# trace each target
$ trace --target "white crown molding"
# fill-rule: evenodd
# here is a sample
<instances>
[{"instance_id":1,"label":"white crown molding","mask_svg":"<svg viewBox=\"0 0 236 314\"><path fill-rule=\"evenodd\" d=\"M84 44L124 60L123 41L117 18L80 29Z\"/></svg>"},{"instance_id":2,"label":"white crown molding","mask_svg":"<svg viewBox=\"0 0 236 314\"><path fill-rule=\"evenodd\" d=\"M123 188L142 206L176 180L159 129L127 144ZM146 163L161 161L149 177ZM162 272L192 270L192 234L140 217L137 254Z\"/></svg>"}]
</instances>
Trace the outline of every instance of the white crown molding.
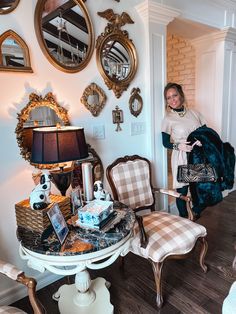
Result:
<instances>
[{"instance_id":1,"label":"white crown molding","mask_svg":"<svg viewBox=\"0 0 236 314\"><path fill-rule=\"evenodd\" d=\"M211 3L212 1L212 3L224 8L236 9L236 0L210 0Z\"/></svg>"},{"instance_id":2,"label":"white crown molding","mask_svg":"<svg viewBox=\"0 0 236 314\"><path fill-rule=\"evenodd\" d=\"M181 11L177 9L172 9L174 8L161 4L159 4L153 1L145 0L144 2L140 4L135 7L137 11L142 18L145 22L150 22L158 24L168 25L174 18L180 15Z\"/></svg>"},{"instance_id":3,"label":"white crown molding","mask_svg":"<svg viewBox=\"0 0 236 314\"><path fill-rule=\"evenodd\" d=\"M195 46L196 47L202 44L204 44L210 41L225 41L229 42L236 43L236 29L230 27L226 27L218 32L211 33L197 38L192 40L191 39L191 44Z\"/></svg>"}]
</instances>

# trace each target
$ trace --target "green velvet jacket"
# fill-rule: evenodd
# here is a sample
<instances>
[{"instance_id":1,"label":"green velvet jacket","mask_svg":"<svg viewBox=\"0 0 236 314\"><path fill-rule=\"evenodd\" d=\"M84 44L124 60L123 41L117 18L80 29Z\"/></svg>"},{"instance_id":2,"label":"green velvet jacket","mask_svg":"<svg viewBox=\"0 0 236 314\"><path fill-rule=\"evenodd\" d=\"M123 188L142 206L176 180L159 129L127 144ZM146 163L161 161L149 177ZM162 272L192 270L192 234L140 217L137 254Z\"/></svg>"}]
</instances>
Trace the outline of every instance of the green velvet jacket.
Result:
<instances>
[{"instance_id":1,"label":"green velvet jacket","mask_svg":"<svg viewBox=\"0 0 236 314\"><path fill-rule=\"evenodd\" d=\"M189 163L193 164L206 162L211 164L215 169L218 175L218 182L190 183L190 190L194 206L199 206L204 209L206 207L214 205L218 203L223 199L222 192L223 190L232 188L234 183L235 160L235 156L234 149L229 142L223 143L216 131L204 125L205 126L200 127L194 131L188 136L187 141L194 143L197 139L202 143L202 147L194 146L194 148L188 157Z\"/></svg>"}]
</instances>

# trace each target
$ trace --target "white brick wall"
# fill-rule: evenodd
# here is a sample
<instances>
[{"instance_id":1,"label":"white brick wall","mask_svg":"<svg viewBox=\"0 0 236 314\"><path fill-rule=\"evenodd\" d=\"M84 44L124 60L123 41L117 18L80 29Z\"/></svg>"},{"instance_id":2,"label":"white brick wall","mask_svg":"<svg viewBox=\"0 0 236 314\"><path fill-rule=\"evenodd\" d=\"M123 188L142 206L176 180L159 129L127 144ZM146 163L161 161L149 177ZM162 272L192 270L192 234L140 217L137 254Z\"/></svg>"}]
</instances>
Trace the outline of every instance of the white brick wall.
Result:
<instances>
[{"instance_id":1,"label":"white brick wall","mask_svg":"<svg viewBox=\"0 0 236 314\"><path fill-rule=\"evenodd\" d=\"M194 107L195 99L195 52L194 48L189 41L183 38L176 35L167 34L167 82L175 82L181 84L185 93L186 99L189 107Z\"/></svg>"}]
</instances>

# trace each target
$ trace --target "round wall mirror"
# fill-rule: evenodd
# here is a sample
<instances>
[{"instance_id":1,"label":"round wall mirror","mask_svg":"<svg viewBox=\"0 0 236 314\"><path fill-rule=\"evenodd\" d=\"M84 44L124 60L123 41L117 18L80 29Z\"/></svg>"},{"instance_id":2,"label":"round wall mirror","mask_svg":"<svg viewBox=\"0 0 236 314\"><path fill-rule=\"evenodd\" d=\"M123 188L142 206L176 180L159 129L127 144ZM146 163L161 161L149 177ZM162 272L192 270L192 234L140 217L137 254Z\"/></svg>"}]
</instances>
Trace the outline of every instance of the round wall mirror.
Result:
<instances>
[{"instance_id":1,"label":"round wall mirror","mask_svg":"<svg viewBox=\"0 0 236 314\"><path fill-rule=\"evenodd\" d=\"M17 6L18 5L20 0L0 0L0 14L7 14L13 11Z\"/></svg>"},{"instance_id":2,"label":"round wall mirror","mask_svg":"<svg viewBox=\"0 0 236 314\"><path fill-rule=\"evenodd\" d=\"M18 122L17 126L15 130L16 135L18 144L22 157L26 160L30 162L33 133L33 129L36 127L54 126L59 123L62 125L70 125L67 110L59 105L56 101L52 93L48 93L45 97L39 96L33 93L31 93L29 97L29 102L21 111L18 115ZM48 165L38 165L38 167L43 168L49 168ZM53 165L50 166L53 167Z\"/></svg>"},{"instance_id":3,"label":"round wall mirror","mask_svg":"<svg viewBox=\"0 0 236 314\"><path fill-rule=\"evenodd\" d=\"M38 0L35 11L35 30L41 48L46 57L54 66L63 71L72 73L80 71L87 65L91 58L94 47L94 34L91 20L87 9L82 0L57 0L53 1L49 0Z\"/></svg>"},{"instance_id":4,"label":"round wall mirror","mask_svg":"<svg viewBox=\"0 0 236 314\"><path fill-rule=\"evenodd\" d=\"M98 68L108 88L113 90L117 98L121 97L122 92L127 89L137 70L137 56L136 49L132 41L128 36L128 32L119 28L127 23L133 23L133 22L129 15L123 12L121 17L120 15L114 13L112 9L108 9L103 12L98 12L98 15L106 19L110 22L105 29L105 32L98 37L96 44L96 56Z\"/></svg>"},{"instance_id":5,"label":"round wall mirror","mask_svg":"<svg viewBox=\"0 0 236 314\"><path fill-rule=\"evenodd\" d=\"M121 42L113 40L112 42L108 37L108 39L106 43L105 41L102 50L101 62L102 62L103 69L108 76L112 79L119 81L125 80L128 76L130 72L131 59L129 53L127 49Z\"/></svg>"}]
</instances>

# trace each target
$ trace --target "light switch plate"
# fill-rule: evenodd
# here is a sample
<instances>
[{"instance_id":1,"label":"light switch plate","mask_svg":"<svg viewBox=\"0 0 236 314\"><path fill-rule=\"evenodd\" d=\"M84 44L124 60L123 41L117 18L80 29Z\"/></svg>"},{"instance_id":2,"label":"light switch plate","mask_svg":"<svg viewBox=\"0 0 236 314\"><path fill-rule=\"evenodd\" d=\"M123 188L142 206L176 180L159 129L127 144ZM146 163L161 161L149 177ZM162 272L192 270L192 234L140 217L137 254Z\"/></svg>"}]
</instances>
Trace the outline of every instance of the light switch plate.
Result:
<instances>
[{"instance_id":1,"label":"light switch plate","mask_svg":"<svg viewBox=\"0 0 236 314\"><path fill-rule=\"evenodd\" d=\"M105 129L104 125L95 125L97 126L93 126L93 137L96 139L105 139Z\"/></svg>"}]
</instances>

